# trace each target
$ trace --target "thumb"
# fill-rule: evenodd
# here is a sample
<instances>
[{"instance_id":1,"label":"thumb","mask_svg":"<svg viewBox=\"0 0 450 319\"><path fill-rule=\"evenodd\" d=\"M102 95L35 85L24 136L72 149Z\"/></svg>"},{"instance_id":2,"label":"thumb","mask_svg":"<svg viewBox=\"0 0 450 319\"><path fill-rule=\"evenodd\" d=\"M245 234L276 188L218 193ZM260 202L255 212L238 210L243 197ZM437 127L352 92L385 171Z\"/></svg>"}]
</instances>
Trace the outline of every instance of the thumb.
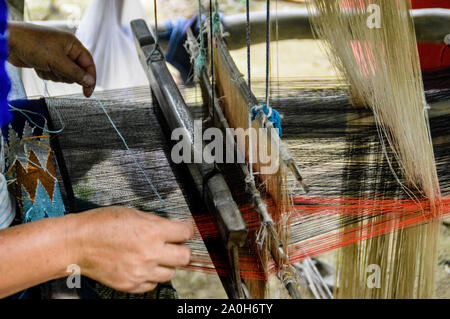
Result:
<instances>
[{"instance_id":1,"label":"thumb","mask_svg":"<svg viewBox=\"0 0 450 319\"><path fill-rule=\"evenodd\" d=\"M95 87L96 83L95 73L93 74L89 73L89 72L78 65L72 60L68 57L64 57L55 61L55 65L52 73L71 82L74 82L82 86L86 89L93 91Z\"/></svg>"},{"instance_id":2,"label":"thumb","mask_svg":"<svg viewBox=\"0 0 450 319\"><path fill-rule=\"evenodd\" d=\"M78 39L74 38L74 40L68 52L68 57L73 60L76 64L78 66L86 72L81 79L81 83L77 82L82 85L85 96L89 97L92 94L96 84L96 69L94 60L90 52L83 45Z\"/></svg>"}]
</instances>

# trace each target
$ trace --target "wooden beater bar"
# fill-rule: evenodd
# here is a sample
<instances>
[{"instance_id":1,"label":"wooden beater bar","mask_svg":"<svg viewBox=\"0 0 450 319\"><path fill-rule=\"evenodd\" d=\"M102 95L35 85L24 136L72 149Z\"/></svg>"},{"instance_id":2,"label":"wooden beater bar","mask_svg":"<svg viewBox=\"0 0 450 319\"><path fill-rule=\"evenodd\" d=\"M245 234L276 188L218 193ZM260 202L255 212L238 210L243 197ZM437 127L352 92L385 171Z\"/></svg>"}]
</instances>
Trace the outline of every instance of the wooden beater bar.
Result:
<instances>
[{"instance_id":1,"label":"wooden beater bar","mask_svg":"<svg viewBox=\"0 0 450 319\"><path fill-rule=\"evenodd\" d=\"M287 257L285 250L272 221L266 206L261 197L261 195L255 184L254 180L250 173L246 164L241 162L239 166L241 177L246 182L247 192L251 194L254 206L260 217L261 221L271 221L262 226L266 227L267 237L269 241L270 254L280 270L287 261ZM213 122L214 126L220 129L227 135L231 135L228 122L224 114L217 98L213 98L213 91L208 74L204 67L199 75L199 83L201 88L204 103L208 105L209 116ZM286 280L286 278L292 279L296 278L295 274L295 270L289 267L284 267L281 273L282 281L292 298L296 299L300 299L300 294L296 280ZM189 44L187 48L194 62L196 58L195 54L199 52L198 40L194 36L192 30L188 27L187 34L187 40ZM227 142L233 142L233 151L238 154L238 159L244 156L234 140L233 136L227 136Z\"/></svg>"},{"instance_id":2,"label":"wooden beater bar","mask_svg":"<svg viewBox=\"0 0 450 319\"><path fill-rule=\"evenodd\" d=\"M244 290L240 276L238 257L238 248L243 246L247 237L248 229L241 213L222 174L216 169L215 164L201 163L186 163L189 172L196 187L198 194L203 198L208 210L215 220L221 237L228 254L232 277L225 281L221 278L229 298L245 298ZM134 20L131 24L140 60L149 80L152 94L154 98L153 102L157 104L161 110L166 121L163 125L168 125L171 130L183 128L188 135L192 156L197 152L203 152L204 144L198 150L193 138L194 124L192 115L188 109L179 90L167 68L165 59L154 37L148 28L144 20Z\"/></svg>"}]
</instances>

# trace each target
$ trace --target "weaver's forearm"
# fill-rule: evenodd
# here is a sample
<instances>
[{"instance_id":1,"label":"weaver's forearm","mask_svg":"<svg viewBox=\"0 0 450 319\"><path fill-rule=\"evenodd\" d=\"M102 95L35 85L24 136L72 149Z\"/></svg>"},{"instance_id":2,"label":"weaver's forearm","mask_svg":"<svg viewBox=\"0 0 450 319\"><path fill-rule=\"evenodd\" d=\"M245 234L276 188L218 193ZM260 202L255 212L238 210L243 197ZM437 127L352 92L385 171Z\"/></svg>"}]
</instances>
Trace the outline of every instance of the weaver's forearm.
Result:
<instances>
[{"instance_id":1,"label":"weaver's forearm","mask_svg":"<svg viewBox=\"0 0 450 319\"><path fill-rule=\"evenodd\" d=\"M75 230L78 216L74 215L72 216L68 215L63 217L43 220L10 228L0 232L0 298L8 296L22 290L50 280L67 276L66 269L68 265L76 262L74 244L76 241L73 235Z\"/></svg>"},{"instance_id":2,"label":"weaver's forearm","mask_svg":"<svg viewBox=\"0 0 450 319\"><path fill-rule=\"evenodd\" d=\"M191 223L173 221L151 214L124 207L104 207L81 213L57 218L44 220L10 228L0 232L0 298L50 280L67 276L66 267L71 264L77 264L84 275L117 290L133 293L143 293L154 289L157 283L167 282L173 278L176 268L190 264L190 248L183 244L192 237L194 231Z\"/></svg>"}]
</instances>

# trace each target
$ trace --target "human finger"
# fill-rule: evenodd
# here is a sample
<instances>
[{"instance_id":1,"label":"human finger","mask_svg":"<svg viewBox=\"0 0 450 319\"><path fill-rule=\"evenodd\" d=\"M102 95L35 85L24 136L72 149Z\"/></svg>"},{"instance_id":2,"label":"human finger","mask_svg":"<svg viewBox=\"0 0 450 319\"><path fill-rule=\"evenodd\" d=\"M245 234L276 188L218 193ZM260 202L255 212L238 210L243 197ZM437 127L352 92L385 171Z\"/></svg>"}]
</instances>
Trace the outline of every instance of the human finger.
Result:
<instances>
[{"instance_id":1,"label":"human finger","mask_svg":"<svg viewBox=\"0 0 450 319\"><path fill-rule=\"evenodd\" d=\"M95 87L96 83L96 77L97 79L95 63L93 58L89 51L76 39L73 42L68 54L69 58L71 59L80 67L86 72L86 76L87 78L91 77L94 81L93 84L85 82L79 84L83 85L85 95L91 95Z\"/></svg>"},{"instance_id":2,"label":"human finger","mask_svg":"<svg viewBox=\"0 0 450 319\"><path fill-rule=\"evenodd\" d=\"M179 267L188 265L190 261L191 253L190 248L186 245L168 244L166 243L163 248L162 255L159 262L161 266L174 267Z\"/></svg>"},{"instance_id":3,"label":"human finger","mask_svg":"<svg viewBox=\"0 0 450 319\"><path fill-rule=\"evenodd\" d=\"M161 228L164 240L167 243L183 243L191 239L194 233L194 229L192 223L176 221L169 220L165 220L161 222Z\"/></svg>"},{"instance_id":4,"label":"human finger","mask_svg":"<svg viewBox=\"0 0 450 319\"><path fill-rule=\"evenodd\" d=\"M150 277L148 279L149 281L154 282L160 283L167 282L173 279L174 276L176 271L175 268L164 267L162 266L158 266L152 269Z\"/></svg>"}]
</instances>

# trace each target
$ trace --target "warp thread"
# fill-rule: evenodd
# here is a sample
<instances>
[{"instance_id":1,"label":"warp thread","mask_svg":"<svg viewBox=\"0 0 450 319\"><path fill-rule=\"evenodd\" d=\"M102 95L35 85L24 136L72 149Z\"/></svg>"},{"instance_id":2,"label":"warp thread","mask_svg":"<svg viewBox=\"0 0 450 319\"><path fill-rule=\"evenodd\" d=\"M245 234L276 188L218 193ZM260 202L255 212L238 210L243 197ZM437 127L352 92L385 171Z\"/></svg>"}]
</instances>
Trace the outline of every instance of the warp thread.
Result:
<instances>
[{"instance_id":1,"label":"warp thread","mask_svg":"<svg viewBox=\"0 0 450 319\"><path fill-rule=\"evenodd\" d=\"M47 120L44 115L34 112L30 110L24 110L16 107L11 104L8 103L9 109L20 113L26 118L29 123L38 128L42 130L43 132L53 134L58 134L64 131L65 126L60 113L56 110L55 111L56 114L61 124L61 128L57 130L50 130L46 128L46 125L42 125L42 126L35 122L27 113L31 114L36 115L43 118L46 124ZM27 101L25 100L16 100L15 102L19 103L23 103Z\"/></svg>"},{"instance_id":2,"label":"warp thread","mask_svg":"<svg viewBox=\"0 0 450 319\"><path fill-rule=\"evenodd\" d=\"M161 204L167 209L168 205L159 193L147 174L128 145L128 144L118 128L117 127L112 119L101 101L93 94L92 96L95 100L98 105L102 110L106 116L108 120L119 137L122 140L123 144L132 158L135 164L139 170L143 175L146 181L151 188L154 193L157 197Z\"/></svg>"}]
</instances>

